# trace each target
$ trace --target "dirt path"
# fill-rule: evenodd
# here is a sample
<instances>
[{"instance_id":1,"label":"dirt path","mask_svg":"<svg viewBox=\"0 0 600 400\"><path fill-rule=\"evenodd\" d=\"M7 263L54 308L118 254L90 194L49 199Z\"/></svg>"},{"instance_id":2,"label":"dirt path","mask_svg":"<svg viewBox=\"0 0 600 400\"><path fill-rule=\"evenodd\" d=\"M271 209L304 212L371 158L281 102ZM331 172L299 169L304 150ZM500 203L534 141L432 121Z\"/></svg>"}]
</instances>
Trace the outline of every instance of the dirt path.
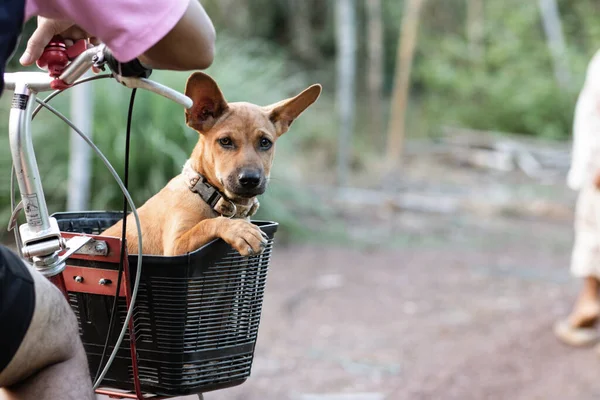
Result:
<instances>
[{"instance_id":1,"label":"dirt path","mask_svg":"<svg viewBox=\"0 0 600 400\"><path fill-rule=\"evenodd\" d=\"M572 237L569 224L502 219L490 220L457 216L447 217L403 214L388 224L399 228L391 235L392 249L357 245L347 248L318 245L277 249L269 279L266 301L252 377L243 386L205 395L207 400L263 400L304 399L303 394L320 394L320 398L327 400L326 394L345 393L380 393L384 399L591 399L600 396L600 358L592 349L574 350L560 345L551 334L551 326L555 319L566 313L577 288L567 271ZM348 220L348 231L359 231L366 228Z\"/></svg>"}]
</instances>

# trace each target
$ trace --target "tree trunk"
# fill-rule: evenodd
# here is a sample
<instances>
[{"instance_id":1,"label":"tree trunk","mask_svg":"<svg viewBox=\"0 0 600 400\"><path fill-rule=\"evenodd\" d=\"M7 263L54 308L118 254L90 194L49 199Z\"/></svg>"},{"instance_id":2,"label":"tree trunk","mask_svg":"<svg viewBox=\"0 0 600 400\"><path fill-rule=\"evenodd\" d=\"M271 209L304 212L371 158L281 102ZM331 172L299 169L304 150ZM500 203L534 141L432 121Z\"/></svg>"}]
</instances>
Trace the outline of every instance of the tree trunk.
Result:
<instances>
[{"instance_id":1,"label":"tree trunk","mask_svg":"<svg viewBox=\"0 0 600 400\"><path fill-rule=\"evenodd\" d=\"M355 103L354 105L355 89L356 59L356 23L355 0L336 0L336 33L337 55L337 104L340 130L338 141L337 178L339 186L347 185L348 180L349 160L354 126Z\"/></svg>"},{"instance_id":2,"label":"tree trunk","mask_svg":"<svg viewBox=\"0 0 600 400\"><path fill-rule=\"evenodd\" d=\"M566 48L558 6L556 0L539 0L539 6L544 29L546 36L549 50L552 58L555 77L558 84L562 89L569 89L571 86L571 78L567 62L566 53Z\"/></svg>"},{"instance_id":3,"label":"tree trunk","mask_svg":"<svg viewBox=\"0 0 600 400\"><path fill-rule=\"evenodd\" d=\"M479 63L483 58L484 51L483 50L484 28L484 17L483 0L467 0L467 34L469 45L469 56L474 63Z\"/></svg>"},{"instance_id":4,"label":"tree trunk","mask_svg":"<svg viewBox=\"0 0 600 400\"><path fill-rule=\"evenodd\" d=\"M405 0L405 11L403 16L398 45L394 84L393 96L388 128L387 153L387 163L389 168L392 169L401 163L402 156L405 143L405 124L406 114L410 85L410 76L418 28L420 10L424 0Z\"/></svg>"},{"instance_id":5,"label":"tree trunk","mask_svg":"<svg viewBox=\"0 0 600 400\"><path fill-rule=\"evenodd\" d=\"M317 55L316 47L313 40L313 32L311 20L311 1L305 0L288 0L288 6L291 12L289 17L291 33L291 43L294 51L303 61L313 62L318 58Z\"/></svg>"},{"instance_id":6,"label":"tree trunk","mask_svg":"<svg viewBox=\"0 0 600 400\"><path fill-rule=\"evenodd\" d=\"M382 98L383 76L383 58L384 54L383 49L383 34L382 7L381 0L366 0L367 32L367 48L368 54L367 77L367 84L369 101L370 117L370 126L373 134L377 136L378 140L383 141L383 111Z\"/></svg>"}]
</instances>

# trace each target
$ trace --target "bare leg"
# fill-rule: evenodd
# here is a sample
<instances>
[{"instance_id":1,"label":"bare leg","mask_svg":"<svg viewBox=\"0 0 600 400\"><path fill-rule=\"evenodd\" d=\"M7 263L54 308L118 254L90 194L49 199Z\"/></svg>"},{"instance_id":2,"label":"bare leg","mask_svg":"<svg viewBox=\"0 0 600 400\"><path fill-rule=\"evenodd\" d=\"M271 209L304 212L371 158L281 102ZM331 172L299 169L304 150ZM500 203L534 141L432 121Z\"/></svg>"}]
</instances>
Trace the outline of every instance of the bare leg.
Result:
<instances>
[{"instance_id":1,"label":"bare leg","mask_svg":"<svg viewBox=\"0 0 600 400\"><path fill-rule=\"evenodd\" d=\"M584 279L583 287L572 311L568 318L569 325L574 328L583 327L592 327L597 323L600 317L600 283L596 277L588 277Z\"/></svg>"},{"instance_id":2,"label":"bare leg","mask_svg":"<svg viewBox=\"0 0 600 400\"><path fill-rule=\"evenodd\" d=\"M35 284L36 301L34 313L28 330L17 352L6 368L0 374L0 400L95 400L85 353L78 334L77 320L65 299L57 288L38 272L30 268Z\"/></svg>"}]
</instances>

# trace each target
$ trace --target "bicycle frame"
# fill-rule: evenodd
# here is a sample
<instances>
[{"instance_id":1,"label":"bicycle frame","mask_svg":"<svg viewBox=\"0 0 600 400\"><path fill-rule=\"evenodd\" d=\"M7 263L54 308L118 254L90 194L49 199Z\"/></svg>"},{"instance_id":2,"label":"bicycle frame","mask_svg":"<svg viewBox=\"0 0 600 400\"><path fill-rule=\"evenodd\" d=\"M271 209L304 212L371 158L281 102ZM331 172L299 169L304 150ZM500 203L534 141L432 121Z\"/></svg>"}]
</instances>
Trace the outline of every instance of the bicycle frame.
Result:
<instances>
[{"instance_id":1,"label":"bicycle frame","mask_svg":"<svg viewBox=\"0 0 600 400\"><path fill-rule=\"evenodd\" d=\"M20 250L22 256L33 259L34 266L45 276L51 279L66 295L66 290L60 274L65 269L65 260L74 252L78 250L92 238L82 238L66 243L62 238L56 220L50 217L45 199L32 141L31 126L32 115L37 93L51 90L54 79L45 73L27 72L19 72L12 74L5 74L6 89L14 91L9 118L9 139L12 158L21 197L21 202L27 222L19 227L19 235L23 246ZM96 48L88 49L78 56L61 75L58 79L67 84L71 84L88 70L94 63L94 59L104 48L102 44ZM65 254L59 257L59 251L70 249Z\"/></svg>"}]
</instances>

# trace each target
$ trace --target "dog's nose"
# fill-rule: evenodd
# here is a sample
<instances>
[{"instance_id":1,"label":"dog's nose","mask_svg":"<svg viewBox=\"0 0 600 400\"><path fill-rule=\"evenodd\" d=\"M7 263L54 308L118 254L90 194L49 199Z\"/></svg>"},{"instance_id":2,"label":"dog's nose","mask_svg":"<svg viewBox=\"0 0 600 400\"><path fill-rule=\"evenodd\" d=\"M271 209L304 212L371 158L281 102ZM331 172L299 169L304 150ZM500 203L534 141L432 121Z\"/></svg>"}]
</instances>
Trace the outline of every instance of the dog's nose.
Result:
<instances>
[{"instance_id":1,"label":"dog's nose","mask_svg":"<svg viewBox=\"0 0 600 400\"><path fill-rule=\"evenodd\" d=\"M238 176L238 180L240 184L245 188L254 188L260 185L261 179L261 175L260 171L256 170L246 170L241 172Z\"/></svg>"}]
</instances>

